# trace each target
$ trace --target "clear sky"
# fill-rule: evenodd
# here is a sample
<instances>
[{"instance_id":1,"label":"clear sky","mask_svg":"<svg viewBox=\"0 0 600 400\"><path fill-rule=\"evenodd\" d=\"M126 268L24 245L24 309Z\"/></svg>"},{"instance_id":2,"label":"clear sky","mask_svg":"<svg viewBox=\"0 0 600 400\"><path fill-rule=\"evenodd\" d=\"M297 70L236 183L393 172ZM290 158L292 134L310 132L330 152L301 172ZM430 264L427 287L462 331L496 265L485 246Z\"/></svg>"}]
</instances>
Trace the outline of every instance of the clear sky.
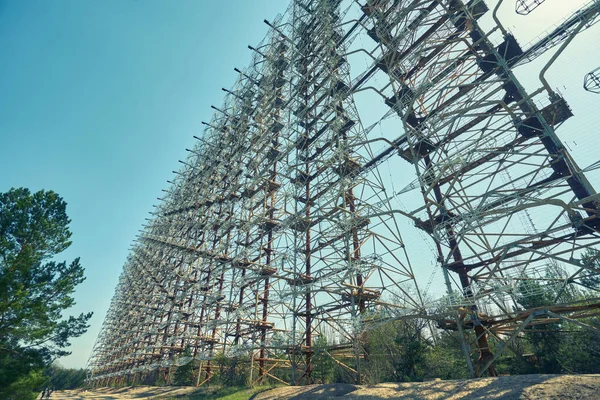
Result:
<instances>
[{"instance_id":1,"label":"clear sky","mask_svg":"<svg viewBox=\"0 0 600 400\"><path fill-rule=\"evenodd\" d=\"M266 32L265 18L271 20L286 9L288 0L232 0L228 1L182 0L175 1L135 0L78 1L74 0L0 1L0 171L0 191L22 186L32 190L53 189L67 200L74 244L60 257L68 260L80 255L88 277L76 292L77 305L71 313L95 311L87 335L73 341L73 355L60 361L67 367L83 367L98 333L132 241L176 169L202 128L201 121L208 121L212 116L211 104L218 106L223 98L221 87L230 87L236 76L233 67L246 67L251 56L247 44L257 44ZM588 135L596 138L597 108L600 98L582 93L583 74L600 65L597 41L594 48L585 45L599 34L597 29L573 44L569 58L573 66L566 70L569 60L559 62L550 72L551 82L567 92L567 99L584 123ZM526 20L514 17L514 0L509 0L501 11L513 17L508 29L518 32L524 44L542 32L542 25L557 21L587 1L569 0L569 10L565 0L550 0ZM571 137L563 139L586 159L582 168L599 159L597 143L587 146ZM581 129L567 127L564 131L581 135ZM572 63L574 57L585 58L584 62Z\"/></svg>"}]
</instances>

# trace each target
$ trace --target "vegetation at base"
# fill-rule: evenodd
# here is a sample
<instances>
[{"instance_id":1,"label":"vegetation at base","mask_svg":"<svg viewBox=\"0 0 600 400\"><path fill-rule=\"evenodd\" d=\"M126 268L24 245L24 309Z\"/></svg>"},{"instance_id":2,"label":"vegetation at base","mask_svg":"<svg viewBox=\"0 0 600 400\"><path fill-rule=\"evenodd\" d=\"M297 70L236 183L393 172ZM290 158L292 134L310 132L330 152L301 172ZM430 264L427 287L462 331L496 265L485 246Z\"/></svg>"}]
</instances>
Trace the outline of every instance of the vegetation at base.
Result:
<instances>
[{"instance_id":1,"label":"vegetation at base","mask_svg":"<svg viewBox=\"0 0 600 400\"><path fill-rule=\"evenodd\" d=\"M178 367L174 373L173 384L179 386L189 386L194 384L193 375L193 362L187 362L187 363ZM189 348L186 348L182 355L179 359L191 359L192 354Z\"/></svg>"},{"instance_id":2,"label":"vegetation at base","mask_svg":"<svg viewBox=\"0 0 600 400\"><path fill-rule=\"evenodd\" d=\"M69 225L70 221L66 213L66 202L55 192L42 190L35 193L23 188L13 189L5 193L0 193L0 398L7 400L35 398L49 381L46 369L54 359L70 354L63 349L70 345L69 340L83 334L88 328L87 323L92 313L64 317L63 312L75 303L72 295L76 286L84 280L83 269L78 258L69 263L54 261L55 257L71 245Z\"/></svg>"},{"instance_id":3,"label":"vegetation at base","mask_svg":"<svg viewBox=\"0 0 600 400\"><path fill-rule=\"evenodd\" d=\"M49 377L48 387L50 387L56 390L69 390L79 388L84 386L88 371L84 369L78 369L66 368L62 366L57 362L55 362L47 369L46 373Z\"/></svg>"},{"instance_id":4,"label":"vegetation at base","mask_svg":"<svg viewBox=\"0 0 600 400\"><path fill-rule=\"evenodd\" d=\"M356 343L360 360L359 365L362 385L385 382L413 382L436 379L466 379L471 377L462 348L471 352L472 357L477 357L476 339L473 327L473 310L462 309L466 340L462 345L457 331L436 329L433 321L422 319L397 320L384 323L362 335ZM513 375L541 373L546 374L584 374L600 373L600 316L591 315L573 322L552 319L546 324L532 324L522 331L517 340L508 344L495 363L496 373ZM241 398L255 389L243 389L254 385L275 384L292 381L291 369L287 367L269 369L269 374L282 380L267 377L258 382L257 368L251 369L251 359L247 350L239 351L237 357L226 357L222 352L215 354L211 361L194 359L192 349L187 349L175 359L175 366L152 371L142 380L125 384L166 385L194 385L198 382L205 384L191 399L216 398ZM516 312L569 303L586 304L586 300L599 297L595 293L600 287L600 279L595 271L600 270L600 251L589 250L582 255L581 264L586 273L575 283L558 263L550 264L547 269L546 284L542 287L537 279L522 279L515 289L514 301L503 306ZM341 364L355 366L355 352L349 348L344 356L330 350L339 344L333 331L313 337L312 356L312 382L318 384L339 383L356 384L356 374ZM291 363L289 352L269 353L269 359L281 358L281 366ZM488 338L491 352L497 354L502 343L491 334ZM296 380L302 373L302 360L306 355L297 355ZM283 340L276 332L272 339L273 346L283 346ZM477 311L482 320L486 313L485 309ZM472 359L475 367L478 360Z\"/></svg>"},{"instance_id":5,"label":"vegetation at base","mask_svg":"<svg viewBox=\"0 0 600 400\"><path fill-rule=\"evenodd\" d=\"M465 379L470 377L458 333L454 331L436 329L430 321L414 319L412 320L387 322L364 334L361 339L362 349L366 355L360 362L362 383L399 382L410 382L434 379ZM569 373L600 373L600 333L579 324L563 321L554 321L548 324L529 326L513 344L509 345L495 364L498 373L512 375L538 373L552 374ZM585 303L585 299L599 297L594 292L600 289L600 279L593 269L600 270L600 251L589 250L583 254L581 263L589 268L590 273L580 279L580 284L569 283L567 273L558 263L550 264L547 270L547 284L543 287L535 280L524 280L517 286L515 295L516 301L511 307L516 311L575 302ZM325 349L335 343L335 336L331 335L317 336L314 340L313 370L312 375L314 383L356 383L355 375L340 365L339 361L345 361L352 365L354 361L347 358L333 359ZM235 360L227 359L221 355L213 362L220 367L213 368L212 384L239 386L242 378L249 376L249 360L242 358ZM467 329L465 333L472 354L477 355L474 331ZM600 330L600 317L594 316L577 321ZM291 379L289 370L282 369L275 374L288 383ZM490 335L489 342L493 353L497 352L500 342ZM465 320L469 319L468 310L465 310ZM275 379L267 381L275 384Z\"/></svg>"},{"instance_id":6,"label":"vegetation at base","mask_svg":"<svg viewBox=\"0 0 600 400\"><path fill-rule=\"evenodd\" d=\"M176 399L197 400L213 399L228 400L246 400L251 398L257 394L274 388L279 386L256 386L252 388L248 388L247 386L224 386L216 388L207 388L199 389L196 393L182 397Z\"/></svg>"}]
</instances>

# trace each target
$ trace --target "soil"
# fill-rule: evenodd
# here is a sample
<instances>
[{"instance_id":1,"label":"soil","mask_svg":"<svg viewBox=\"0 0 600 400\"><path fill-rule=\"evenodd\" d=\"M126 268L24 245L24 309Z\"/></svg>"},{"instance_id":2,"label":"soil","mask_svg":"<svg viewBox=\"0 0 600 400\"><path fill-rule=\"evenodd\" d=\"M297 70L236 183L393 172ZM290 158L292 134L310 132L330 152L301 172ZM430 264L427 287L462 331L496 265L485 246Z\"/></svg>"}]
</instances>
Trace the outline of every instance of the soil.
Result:
<instances>
[{"instance_id":1,"label":"soil","mask_svg":"<svg viewBox=\"0 0 600 400\"><path fill-rule=\"evenodd\" d=\"M317 400L341 397L345 399L366 400L395 399L433 400L444 399L455 400L520 399L541 400L600 399L600 375L535 375L508 376L467 380L444 381L440 380L414 383L384 383L373 385L328 384L277 388L254 395L251 399L262 400L290 399L297 400ZM56 392L52 394L52 399L102 399L106 400L139 398L158 399L173 398L184 399L194 393L202 394L202 389L190 387L128 387L119 389L111 388L102 388L88 391L80 390Z\"/></svg>"},{"instance_id":2,"label":"soil","mask_svg":"<svg viewBox=\"0 0 600 400\"><path fill-rule=\"evenodd\" d=\"M113 400L130 399L154 399L177 398L186 398L181 396L191 394L199 390L195 387L157 387L141 386L139 387L105 388L89 389L83 389L59 391L53 392L50 398L51 400L64 399L74 400L91 399Z\"/></svg>"},{"instance_id":3,"label":"soil","mask_svg":"<svg viewBox=\"0 0 600 400\"><path fill-rule=\"evenodd\" d=\"M347 399L365 400L378 399L408 399L431 400L446 399L450 400L519 399L543 400L558 399L600 399L600 375L538 375L503 376L504 377L446 381L439 380L415 383L385 383L359 386L334 384L330 385L314 385L302 387L286 387L274 389L255 396L256 400L291 399L298 400L316 400L340 397Z\"/></svg>"}]
</instances>

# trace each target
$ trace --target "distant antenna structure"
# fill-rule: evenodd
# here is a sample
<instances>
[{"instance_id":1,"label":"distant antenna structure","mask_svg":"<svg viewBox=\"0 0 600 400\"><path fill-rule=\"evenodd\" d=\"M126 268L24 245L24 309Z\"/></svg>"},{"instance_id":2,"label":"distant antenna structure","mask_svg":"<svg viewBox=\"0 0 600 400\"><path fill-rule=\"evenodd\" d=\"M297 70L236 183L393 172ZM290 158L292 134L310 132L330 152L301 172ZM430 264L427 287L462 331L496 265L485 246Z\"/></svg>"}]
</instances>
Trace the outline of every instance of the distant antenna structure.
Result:
<instances>
[{"instance_id":1,"label":"distant antenna structure","mask_svg":"<svg viewBox=\"0 0 600 400\"><path fill-rule=\"evenodd\" d=\"M589 73L585 75L584 82L584 89L589 92L593 93L600 94L600 66Z\"/></svg>"},{"instance_id":2,"label":"distant antenna structure","mask_svg":"<svg viewBox=\"0 0 600 400\"><path fill-rule=\"evenodd\" d=\"M515 8L515 12L520 15L527 15L530 13L544 2L546 0L517 0L516 3Z\"/></svg>"}]
</instances>

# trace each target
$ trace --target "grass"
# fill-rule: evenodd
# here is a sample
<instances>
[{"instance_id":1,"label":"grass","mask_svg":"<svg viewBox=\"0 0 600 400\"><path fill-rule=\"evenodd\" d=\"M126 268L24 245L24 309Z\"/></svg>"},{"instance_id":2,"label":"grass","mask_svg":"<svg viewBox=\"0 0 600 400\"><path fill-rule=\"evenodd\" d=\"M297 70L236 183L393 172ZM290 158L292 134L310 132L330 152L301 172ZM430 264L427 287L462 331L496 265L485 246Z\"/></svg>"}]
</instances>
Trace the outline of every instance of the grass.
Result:
<instances>
[{"instance_id":1,"label":"grass","mask_svg":"<svg viewBox=\"0 0 600 400\"><path fill-rule=\"evenodd\" d=\"M170 400L199 400L210 399L233 400L247 400L260 393L280 386L281 385L267 385L265 386L258 386L251 388L243 386L234 386L206 388L202 388L192 394L167 398Z\"/></svg>"}]
</instances>

